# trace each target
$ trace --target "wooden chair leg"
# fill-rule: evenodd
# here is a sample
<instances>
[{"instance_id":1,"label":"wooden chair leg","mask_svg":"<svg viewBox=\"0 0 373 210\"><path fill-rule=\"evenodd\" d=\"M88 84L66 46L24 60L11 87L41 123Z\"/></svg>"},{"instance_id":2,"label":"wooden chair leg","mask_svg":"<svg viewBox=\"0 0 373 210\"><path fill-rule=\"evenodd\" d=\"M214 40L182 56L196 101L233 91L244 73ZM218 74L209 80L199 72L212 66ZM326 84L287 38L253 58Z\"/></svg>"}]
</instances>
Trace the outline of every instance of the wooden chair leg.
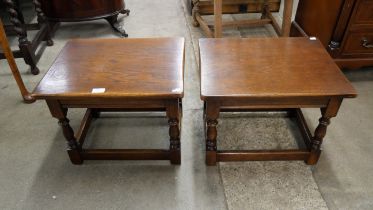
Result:
<instances>
[{"instance_id":1,"label":"wooden chair leg","mask_svg":"<svg viewBox=\"0 0 373 210\"><path fill-rule=\"evenodd\" d=\"M14 78L15 79L20 91L25 103L33 103L35 100L28 91L25 86L15 61L14 58L13 54L9 46L6 36L2 21L0 20L0 42L6 58L8 62Z\"/></svg>"},{"instance_id":2,"label":"wooden chair leg","mask_svg":"<svg viewBox=\"0 0 373 210\"><path fill-rule=\"evenodd\" d=\"M284 37L289 37L290 33L291 23L292 14L293 4L293 0L285 0L284 4L283 19L282 28L282 32L281 36Z\"/></svg>"},{"instance_id":3,"label":"wooden chair leg","mask_svg":"<svg viewBox=\"0 0 373 210\"><path fill-rule=\"evenodd\" d=\"M193 7L192 12L193 22L193 26L195 27L199 27L200 25L197 19L197 15L199 15L199 0L193 0Z\"/></svg>"},{"instance_id":4,"label":"wooden chair leg","mask_svg":"<svg viewBox=\"0 0 373 210\"><path fill-rule=\"evenodd\" d=\"M217 38L221 38L222 36L222 0L214 0L214 37Z\"/></svg>"}]
</instances>

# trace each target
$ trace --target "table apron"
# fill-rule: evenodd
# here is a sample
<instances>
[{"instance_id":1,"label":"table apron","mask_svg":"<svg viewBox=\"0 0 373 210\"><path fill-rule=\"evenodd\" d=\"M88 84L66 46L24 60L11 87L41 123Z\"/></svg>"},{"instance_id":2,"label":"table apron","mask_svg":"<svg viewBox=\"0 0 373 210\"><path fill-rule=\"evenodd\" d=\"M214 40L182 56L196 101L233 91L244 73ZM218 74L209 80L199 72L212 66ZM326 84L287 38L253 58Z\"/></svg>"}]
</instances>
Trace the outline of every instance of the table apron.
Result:
<instances>
[{"instance_id":1,"label":"table apron","mask_svg":"<svg viewBox=\"0 0 373 210\"><path fill-rule=\"evenodd\" d=\"M209 99L204 100L208 103L217 104L220 108L231 109L261 109L284 108L321 108L327 106L332 97L294 97L296 98L290 97L283 97L279 98L231 98Z\"/></svg>"},{"instance_id":2,"label":"table apron","mask_svg":"<svg viewBox=\"0 0 373 210\"><path fill-rule=\"evenodd\" d=\"M111 99L93 100L59 100L59 104L60 103L62 107L67 108L121 108L124 109L129 108L127 109L136 108L166 108L170 102L180 101L181 99L176 98L174 99L163 99L131 100L115 100Z\"/></svg>"}]
</instances>

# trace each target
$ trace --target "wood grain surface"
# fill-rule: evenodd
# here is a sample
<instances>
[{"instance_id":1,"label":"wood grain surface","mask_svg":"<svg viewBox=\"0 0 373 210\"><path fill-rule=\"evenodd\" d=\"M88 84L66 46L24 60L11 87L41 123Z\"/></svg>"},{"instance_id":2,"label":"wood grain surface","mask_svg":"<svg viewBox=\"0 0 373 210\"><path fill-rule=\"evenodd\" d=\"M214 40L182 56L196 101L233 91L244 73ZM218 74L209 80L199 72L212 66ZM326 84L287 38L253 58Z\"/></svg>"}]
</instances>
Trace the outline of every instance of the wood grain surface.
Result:
<instances>
[{"instance_id":1,"label":"wood grain surface","mask_svg":"<svg viewBox=\"0 0 373 210\"><path fill-rule=\"evenodd\" d=\"M155 39L107 39L75 40L69 41L60 53L47 73L33 92L33 96L38 99L56 98L61 99L76 99L76 97L93 98L101 97L99 98L134 97L139 98L144 97L165 98L179 98L183 96L183 77L184 55L184 38L157 38ZM92 88L105 88L105 92L92 94Z\"/></svg>"},{"instance_id":2,"label":"wood grain surface","mask_svg":"<svg viewBox=\"0 0 373 210\"><path fill-rule=\"evenodd\" d=\"M318 40L313 41L307 38L252 38L238 39L201 39L199 43L201 60L201 96L203 100L206 97L236 97L240 98L251 97L294 97L305 96L309 97L328 96L335 96L352 97L356 96L356 92L352 86L339 69Z\"/></svg>"}]
</instances>

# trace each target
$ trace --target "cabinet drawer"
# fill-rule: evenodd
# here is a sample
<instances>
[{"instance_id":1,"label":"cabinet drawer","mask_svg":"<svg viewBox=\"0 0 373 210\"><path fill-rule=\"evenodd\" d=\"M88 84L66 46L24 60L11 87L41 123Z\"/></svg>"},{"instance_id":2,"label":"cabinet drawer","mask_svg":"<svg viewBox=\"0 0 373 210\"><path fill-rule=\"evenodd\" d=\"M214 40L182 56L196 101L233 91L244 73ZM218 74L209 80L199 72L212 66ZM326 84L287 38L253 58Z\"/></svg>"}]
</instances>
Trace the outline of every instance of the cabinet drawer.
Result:
<instances>
[{"instance_id":1,"label":"cabinet drawer","mask_svg":"<svg viewBox=\"0 0 373 210\"><path fill-rule=\"evenodd\" d=\"M347 55L356 54L362 55L373 56L373 31L369 32L353 32L348 34L344 46L343 55Z\"/></svg>"},{"instance_id":2,"label":"cabinet drawer","mask_svg":"<svg viewBox=\"0 0 373 210\"><path fill-rule=\"evenodd\" d=\"M354 19L353 24L373 24L373 1L371 0L361 0L357 6L356 9L356 14Z\"/></svg>"}]
</instances>

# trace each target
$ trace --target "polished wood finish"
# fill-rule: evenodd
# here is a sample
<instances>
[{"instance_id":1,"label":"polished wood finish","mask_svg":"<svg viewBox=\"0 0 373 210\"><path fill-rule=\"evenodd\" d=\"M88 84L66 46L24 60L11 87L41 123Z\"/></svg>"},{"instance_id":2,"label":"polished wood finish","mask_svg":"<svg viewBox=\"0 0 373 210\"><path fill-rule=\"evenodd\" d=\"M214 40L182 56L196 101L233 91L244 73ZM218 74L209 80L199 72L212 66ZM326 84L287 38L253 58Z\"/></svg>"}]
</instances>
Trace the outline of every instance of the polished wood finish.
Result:
<instances>
[{"instance_id":1,"label":"polished wood finish","mask_svg":"<svg viewBox=\"0 0 373 210\"><path fill-rule=\"evenodd\" d=\"M318 37L334 59L339 67L349 69L356 69L365 66L373 66L373 52L372 48L373 38L373 2L370 0L332 0L328 1L320 0L303 0L299 2L296 17L291 30L291 36L314 36ZM324 24L319 24L321 22Z\"/></svg>"},{"instance_id":2,"label":"polished wood finish","mask_svg":"<svg viewBox=\"0 0 373 210\"><path fill-rule=\"evenodd\" d=\"M6 58L8 62L14 78L17 84L22 96L25 103L31 103L35 101L35 100L31 95L25 86L23 80L21 76L18 68L14 59L13 54L10 48L1 19L0 20L0 41L1 47Z\"/></svg>"},{"instance_id":3,"label":"polished wood finish","mask_svg":"<svg viewBox=\"0 0 373 210\"><path fill-rule=\"evenodd\" d=\"M37 63L40 58L41 53L35 53L43 41L46 41L47 46L53 46L52 35L52 28L46 19L44 14L41 9L40 0L33 0L37 17L37 23L33 23L29 24L25 22L22 12L20 8L20 4L18 0L3 0L3 3L6 7L10 16L10 22L13 24L5 26L8 35L17 35L19 44L19 50L14 50L13 54L15 58L24 58L26 64L30 65L32 74L37 75L40 71L37 66ZM28 30L39 30L31 41L28 38ZM0 59L6 59L4 53L0 52Z\"/></svg>"},{"instance_id":4,"label":"polished wood finish","mask_svg":"<svg viewBox=\"0 0 373 210\"><path fill-rule=\"evenodd\" d=\"M279 3L281 1L264 1L260 3L255 2L259 7L260 5L262 15L261 19L255 20L238 20L226 22L222 22L222 14L226 13L228 12L224 12L224 4L240 3L244 4L247 3L254 3L248 0L244 1L224 0L215 0L211 1L214 9L213 11L214 17L214 24L209 26L203 18L204 13L201 13L199 7L202 1L198 0L195 0L193 10L193 25L197 27L201 25L201 28L205 33L208 38L222 38L222 33L223 27L253 26L260 26L268 24L272 25L279 36L287 37L290 33L291 20L292 12L293 0L285 0L283 18L282 29L278 24L271 12L272 12L272 8L269 6L275 3ZM247 12L245 8L243 12Z\"/></svg>"},{"instance_id":5,"label":"polished wood finish","mask_svg":"<svg viewBox=\"0 0 373 210\"><path fill-rule=\"evenodd\" d=\"M82 164L84 159L147 160L159 159L164 160L170 160L172 164L180 164L180 138L182 110L181 102L183 95L184 38L157 38L155 39L108 39L74 40L68 42L54 62L50 69L35 89L32 96L38 99L45 99L53 117L58 119L68 144L68 154L73 164ZM121 149L83 149L83 144L92 119L100 117L100 112L110 112L113 111L117 112L126 111L166 111L169 125L170 150L157 150L141 149L137 150ZM66 116L69 108L86 108L87 110L80 127L75 136ZM92 93L93 88L106 88L103 93Z\"/></svg>"},{"instance_id":6,"label":"polished wood finish","mask_svg":"<svg viewBox=\"0 0 373 210\"><path fill-rule=\"evenodd\" d=\"M119 14L125 14L129 15L129 10L125 8L125 4L123 0L66 0L62 1L58 0L40 0L42 8L41 7L49 21L64 22L69 22L86 21L104 18L108 21L114 30L118 32L122 35L126 37L128 36L123 28L119 24L117 18Z\"/></svg>"},{"instance_id":7,"label":"polished wood finish","mask_svg":"<svg viewBox=\"0 0 373 210\"><path fill-rule=\"evenodd\" d=\"M206 164L215 165L217 161L266 160L304 160L310 165L316 164L320 154L322 141L331 118L336 116L343 98L356 97L356 91L335 64L323 47L320 41L306 38L280 38L276 39L266 38L252 38L248 39L200 39L201 98L205 103L204 114L206 130ZM307 148L302 148L298 150L260 151L218 151L216 143L217 137L217 129L219 113L226 111L246 111L258 109L289 109L297 121ZM300 109L309 107L320 108L322 116L319 121L319 125L312 137Z\"/></svg>"},{"instance_id":8,"label":"polished wood finish","mask_svg":"<svg viewBox=\"0 0 373 210\"><path fill-rule=\"evenodd\" d=\"M183 86L182 77L183 79L182 71L177 71L183 68L183 38L167 39L160 38L158 39L133 39L129 40L107 39L88 39L74 40L67 43L46 74L34 91L34 95L39 99L44 99L57 98L60 100L68 100L76 97L92 99L86 103L94 102L98 97L103 98L132 97L139 97L156 98L171 97L178 98L182 97ZM106 88L106 92L93 94L91 92L93 88ZM112 103L112 101L107 100L107 102Z\"/></svg>"}]
</instances>

